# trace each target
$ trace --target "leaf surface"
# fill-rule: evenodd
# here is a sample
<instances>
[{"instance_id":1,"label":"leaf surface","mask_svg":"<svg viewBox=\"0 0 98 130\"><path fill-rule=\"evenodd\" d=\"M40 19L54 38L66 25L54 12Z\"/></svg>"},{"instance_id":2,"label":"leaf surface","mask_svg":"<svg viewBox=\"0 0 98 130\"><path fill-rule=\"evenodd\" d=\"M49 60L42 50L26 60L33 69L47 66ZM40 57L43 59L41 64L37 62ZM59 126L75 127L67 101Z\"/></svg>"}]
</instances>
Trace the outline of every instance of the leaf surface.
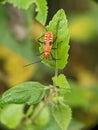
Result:
<instances>
[{"instance_id":1,"label":"leaf surface","mask_svg":"<svg viewBox=\"0 0 98 130\"><path fill-rule=\"evenodd\" d=\"M10 128L16 128L20 123L23 117L24 117L23 110L24 105L15 104L12 104L8 105L0 111L0 122Z\"/></svg>"},{"instance_id":2,"label":"leaf surface","mask_svg":"<svg viewBox=\"0 0 98 130\"><path fill-rule=\"evenodd\" d=\"M44 88L45 86L37 82L27 82L20 84L10 89L5 92L0 100L0 106L7 104L12 104L10 103L14 104L12 103L17 104L22 104L26 103L30 105L30 104L34 104L40 101L43 97L45 93L45 89Z\"/></svg>"},{"instance_id":3,"label":"leaf surface","mask_svg":"<svg viewBox=\"0 0 98 130\"><path fill-rule=\"evenodd\" d=\"M47 9L48 9L46 0L35 0L36 6L37 4L37 9L36 10L38 13L36 17L36 18L40 23L44 25L46 21L47 17Z\"/></svg>"},{"instance_id":4,"label":"leaf surface","mask_svg":"<svg viewBox=\"0 0 98 130\"><path fill-rule=\"evenodd\" d=\"M70 86L66 78L63 74L58 75L60 76L56 76L52 78L54 84L58 87L59 87L59 92L60 96L64 96L67 92L70 92Z\"/></svg>"},{"instance_id":5,"label":"leaf surface","mask_svg":"<svg viewBox=\"0 0 98 130\"><path fill-rule=\"evenodd\" d=\"M58 104L52 108L53 115L58 124L62 130L67 130L69 124L71 119L71 110L69 106L67 105Z\"/></svg>"},{"instance_id":6,"label":"leaf surface","mask_svg":"<svg viewBox=\"0 0 98 130\"><path fill-rule=\"evenodd\" d=\"M69 34L68 25L65 13L63 9L62 9L58 11L54 16L50 22L48 26L46 26L47 31L52 31L52 32L54 36L54 40L55 42L53 43L53 47L51 48L56 48L51 50L50 58L49 60L45 59L43 59L43 54L42 56L41 54L41 59L42 59L44 60L42 62L51 67L55 67L61 69L62 69L66 66L68 58L69 42ZM43 45L40 45L42 46L38 49L40 49L40 53L44 52L43 51ZM41 40L44 41L43 37ZM52 58L51 56L52 53Z\"/></svg>"}]
</instances>

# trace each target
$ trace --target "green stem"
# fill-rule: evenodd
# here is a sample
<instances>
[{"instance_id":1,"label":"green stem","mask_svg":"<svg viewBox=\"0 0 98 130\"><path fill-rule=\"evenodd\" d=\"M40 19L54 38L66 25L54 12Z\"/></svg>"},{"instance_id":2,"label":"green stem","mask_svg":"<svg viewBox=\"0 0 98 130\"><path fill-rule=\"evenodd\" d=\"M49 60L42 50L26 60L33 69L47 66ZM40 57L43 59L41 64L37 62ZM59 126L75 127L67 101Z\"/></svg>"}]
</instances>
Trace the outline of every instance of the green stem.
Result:
<instances>
[{"instance_id":1,"label":"green stem","mask_svg":"<svg viewBox=\"0 0 98 130\"><path fill-rule=\"evenodd\" d=\"M58 68L55 68L55 76L58 76Z\"/></svg>"},{"instance_id":2,"label":"green stem","mask_svg":"<svg viewBox=\"0 0 98 130\"><path fill-rule=\"evenodd\" d=\"M31 118L33 124L35 120L37 117L38 117L45 107L48 101L44 102L44 103L40 109L37 113L33 118Z\"/></svg>"}]
</instances>

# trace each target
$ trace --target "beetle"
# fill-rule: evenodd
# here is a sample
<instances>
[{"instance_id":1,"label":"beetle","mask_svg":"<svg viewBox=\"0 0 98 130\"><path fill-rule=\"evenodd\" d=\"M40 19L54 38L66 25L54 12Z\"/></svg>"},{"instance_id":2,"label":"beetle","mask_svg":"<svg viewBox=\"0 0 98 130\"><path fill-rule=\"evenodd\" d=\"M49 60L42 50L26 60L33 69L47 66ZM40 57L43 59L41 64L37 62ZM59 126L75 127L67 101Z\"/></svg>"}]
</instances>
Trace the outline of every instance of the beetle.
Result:
<instances>
[{"instance_id":1,"label":"beetle","mask_svg":"<svg viewBox=\"0 0 98 130\"><path fill-rule=\"evenodd\" d=\"M40 54L44 54L44 58L38 61L25 65L24 67L26 67L33 64L40 62L44 59L49 59L50 53L53 59L54 59L56 58L53 58L52 54L51 53L52 46L54 41L53 38L53 33L50 31L49 31L45 33L44 37L44 41L43 42L39 40L41 38L38 39L38 43L39 42L43 44L43 52Z\"/></svg>"},{"instance_id":2,"label":"beetle","mask_svg":"<svg viewBox=\"0 0 98 130\"><path fill-rule=\"evenodd\" d=\"M44 50L44 58L47 59L49 58L52 47L53 41L53 33L51 32L46 32L44 38L43 48Z\"/></svg>"},{"instance_id":3,"label":"beetle","mask_svg":"<svg viewBox=\"0 0 98 130\"><path fill-rule=\"evenodd\" d=\"M53 32L51 31L47 31L44 36L44 41L42 41L44 42L40 41L40 39L42 36L38 39L38 43L39 42L43 44L43 52L39 55L43 54L44 58L38 61L25 65L24 67L34 64L40 62L44 59L49 59L50 56L50 54L53 60L57 60L58 59L54 58L51 52L51 49L58 49L56 48L52 48L53 44L56 40L57 39L58 31L57 32L58 28L59 21L58 20L56 27L57 25L56 30L56 35L54 40Z\"/></svg>"}]
</instances>

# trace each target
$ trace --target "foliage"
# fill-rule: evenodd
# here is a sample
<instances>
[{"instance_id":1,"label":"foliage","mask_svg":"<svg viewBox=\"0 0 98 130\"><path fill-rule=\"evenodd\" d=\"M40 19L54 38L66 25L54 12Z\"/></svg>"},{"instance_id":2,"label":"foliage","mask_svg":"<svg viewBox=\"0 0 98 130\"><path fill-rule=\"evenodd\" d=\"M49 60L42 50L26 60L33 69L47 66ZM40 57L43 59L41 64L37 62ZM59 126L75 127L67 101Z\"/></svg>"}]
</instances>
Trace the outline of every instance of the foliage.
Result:
<instances>
[{"instance_id":1,"label":"foliage","mask_svg":"<svg viewBox=\"0 0 98 130\"><path fill-rule=\"evenodd\" d=\"M53 45L53 48L57 48L53 50L52 49L53 56L57 59L59 59L55 61L51 60L43 60L42 62L46 65L55 69L55 75L52 79L53 81L53 85L43 85L42 83L33 81L28 82L24 82L20 84L16 85L12 88L4 92L0 100L0 108L1 106L0 114L2 115L0 120L2 124L6 125L9 128L18 129L30 129L38 130L46 128L44 127L49 127L50 118L54 118L53 119L56 123L56 127L62 130L67 130L69 124L71 119L71 111L70 107L66 104L64 97L66 94L70 89L70 87L66 78L63 74L58 75L57 71L59 70L57 69L64 69L67 63L68 58L69 42L69 34L68 25L65 13L63 9L61 9L54 15L52 19L46 27L47 31L52 31L54 35L54 40L56 37L56 40ZM7 2L12 3L14 6L26 10L23 13L27 19L27 27L29 28L31 24L31 20L32 8L30 8L30 4L34 3L38 6L37 7L34 12L38 11L36 18L40 23L44 25L46 21L47 17L47 8L46 4L47 4L46 0L37 1L39 0L25 1L21 0L21 1L12 0L8 0ZM8 29L7 30L5 34L6 38L4 40L2 37L0 42L4 44L10 48L10 47L17 52L18 52L22 55L28 59L27 52L29 52L29 56L31 56L32 51L30 41L30 37L26 37L26 38L22 40L18 39L19 40L18 45L16 38L12 36L12 35ZM2 20L2 25L0 26L4 25L6 29L7 28L8 28L7 22L7 18L3 16L6 14L7 16L7 11L5 11L5 7L6 6L2 5L1 12L3 9ZM43 50L42 45L40 45L40 52L44 51ZM24 50L23 50L22 46L23 47L21 43L24 43ZM50 123L52 129L54 126ZM8 44L6 40L10 41ZM14 124L12 120L14 118ZM22 51L18 51L21 49ZM41 59L44 57L40 57ZM26 109L25 111L25 107L27 107ZM2 36L4 33L3 31ZM52 108L52 113L51 111Z\"/></svg>"},{"instance_id":2,"label":"foliage","mask_svg":"<svg viewBox=\"0 0 98 130\"><path fill-rule=\"evenodd\" d=\"M65 105L57 104L57 106L55 106L52 108L53 110L52 109L53 113L55 119L58 123L62 130L66 130L70 122L71 116L71 111L69 107L70 106Z\"/></svg>"},{"instance_id":3,"label":"foliage","mask_svg":"<svg viewBox=\"0 0 98 130\"><path fill-rule=\"evenodd\" d=\"M54 17L53 17L48 26L46 26L46 27L48 31L52 31L54 35L54 39L56 38L55 42L53 44L53 48L57 48L55 52L54 51L50 52L55 55L52 56L56 58L55 59L58 59L55 61L54 59L54 62L51 60L47 61L45 58L43 61L43 63L47 64L48 66L55 67L55 66L60 69L63 69L67 63L68 56L69 44L68 45L69 41L69 34L68 25L66 17L64 10L63 11L62 9L58 11ZM41 53L43 52L43 48L41 45L40 51ZM43 59L42 55L41 58ZM50 58L52 59L52 57Z\"/></svg>"},{"instance_id":4,"label":"foliage","mask_svg":"<svg viewBox=\"0 0 98 130\"><path fill-rule=\"evenodd\" d=\"M75 1L73 5L73 0L69 1L70 0L58 0L58 2L46 0L0 0L0 129L10 130L8 129L21 130L71 130L92 129L98 122L98 62L97 58L98 52L98 16L98 3L95 3L94 0L90 1L86 0ZM54 40L51 52L52 56L50 54L49 60L43 59L43 44L39 44L38 39L40 36L40 41L44 42L44 35L46 31L52 31L54 36ZM23 67L31 62L35 63L40 60L43 63L34 64L28 67ZM67 15L65 13L63 9L61 9L56 12L57 8L61 8L63 7L66 11ZM71 46L69 51L69 32L70 34L70 44ZM49 24L47 26L46 23L50 20ZM50 21L51 15L53 17ZM66 17L66 16L68 17L68 22ZM35 55L40 55L38 57Z\"/></svg>"},{"instance_id":5,"label":"foliage","mask_svg":"<svg viewBox=\"0 0 98 130\"><path fill-rule=\"evenodd\" d=\"M4 93L1 100L0 99L0 104L1 106L5 104L9 104L13 103L18 104L25 104L25 103L30 105L33 104L34 104L40 101L43 97L45 92L44 87L42 84L35 82L25 82L27 83L18 84L20 85L16 86L15 87L10 89Z\"/></svg>"},{"instance_id":6,"label":"foliage","mask_svg":"<svg viewBox=\"0 0 98 130\"><path fill-rule=\"evenodd\" d=\"M1 113L0 116L0 121L4 124L10 128L14 128L17 127L18 124L19 126L20 122L24 116L23 112L23 108L24 106L23 105L15 104L10 104L12 105L8 105L3 109L2 109L0 113ZM19 114L16 114L17 113Z\"/></svg>"},{"instance_id":7,"label":"foliage","mask_svg":"<svg viewBox=\"0 0 98 130\"><path fill-rule=\"evenodd\" d=\"M7 0L6 2L6 0L2 2L6 3L7 2L13 4L13 6L23 9L25 9L25 10L29 8L30 8L30 7L33 3L36 4L37 7L36 10L38 14L37 14L36 18L40 23L44 25L46 21L47 15L47 1L45 0L39 0L41 1L37 0L28 0L30 1L26 0L18 0L20 1L14 0Z\"/></svg>"},{"instance_id":8,"label":"foliage","mask_svg":"<svg viewBox=\"0 0 98 130\"><path fill-rule=\"evenodd\" d=\"M37 14L36 18L40 23L44 25L46 21L47 17L47 1L45 0L39 0L41 1L37 0L34 0L35 4L37 5L37 9L35 10L38 12L38 16Z\"/></svg>"}]
</instances>

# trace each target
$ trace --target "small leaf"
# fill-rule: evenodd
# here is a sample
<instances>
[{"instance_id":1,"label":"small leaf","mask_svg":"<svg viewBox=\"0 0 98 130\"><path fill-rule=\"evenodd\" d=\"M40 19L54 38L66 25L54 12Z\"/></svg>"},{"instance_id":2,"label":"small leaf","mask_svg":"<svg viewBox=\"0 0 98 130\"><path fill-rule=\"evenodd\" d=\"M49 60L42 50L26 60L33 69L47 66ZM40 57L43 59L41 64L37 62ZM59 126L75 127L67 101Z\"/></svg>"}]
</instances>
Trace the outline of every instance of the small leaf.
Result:
<instances>
[{"instance_id":1,"label":"small leaf","mask_svg":"<svg viewBox=\"0 0 98 130\"><path fill-rule=\"evenodd\" d=\"M58 77L56 76L52 78L54 84L59 87L59 92L60 96L63 96L67 93L65 92L70 92L70 86L66 78L63 74L60 74Z\"/></svg>"},{"instance_id":2,"label":"small leaf","mask_svg":"<svg viewBox=\"0 0 98 130\"><path fill-rule=\"evenodd\" d=\"M54 117L58 124L62 130L67 130L69 124L71 120L71 110L69 106L60 104L58 104L52 108L53 114Z\"/></svg>"},{"instance_id":3,"label":"small leaf","mask_svg":"<svg viewBox=\"0 0 98 130\"><path fill-rule=\"evenodd\" d=\"M11 104L9 105L8 105L3 109L0 111L0 122L10 128L16 128L16 126L18 126L20 124L21 120L24 116L23 111L23 105L15 104Z\"/></svg>"},{"instance_id":4,"label":"small leaf","mask_svg":"<svg viewBox=\"0 0 98 130\"><path fill-rule=\"evenodd\" d=\"M36 18L40 23L44 25L46 21L47 15L47 9L48 9L47 5L47 1L45 0L35 0L35 4L37 5L37 9L36 10L38 13L36 17Z\"/></svg>"},{"instance_id":5,"label":"small leaf","mask_svg":"<svg viewBox=\"0 0 98 130\"><path fill-rule=\"evenodd\" d=\"M21 84L20 84L10 89L5 92L0 100L0 106L7 104L12 104L10 103L19 104L23 104L25 103L30 104L34 104L40 101L43 97L45 93L45 89L44 88L45 86L37 82L26 82Z\"/></svg>"},{"instance_id":6,"label":"small leaf","mask_svg":"<svg viewBox=\"0 0 98 130\"><path fill-rule=\"evenodd\" d=\"M66 78L63 74L60 74L58 77L56 76L52 78L52 79L56 86L59 86L61 88L65 88L70 89L69 83L68 82Z\"/></svg>"},{"instance_id":7,"label":"small leaf","mask_svg":"<svg viewBox=\"0 0 98 130\"><path fill-rule=\"evenodd\" d=\"M53 59L50 54L50 58L49 60L45 59L42 62L51 67L55 67L61 69L63 69L67 63L68 57L69 43L68 45L69 41L69 34L68 25L65 13L63 9L62 9L58 11L52 19L47 27L46 27L48 31L52 31L54 36L54 40L56 37L56 41L53 44L53 48L58 48L53 50L52 48L51 52L54 58L58 60L53 60ZM41 53L43 52L43 45L41 45L41 47L39 49ZM41 57L40 55L41 59L43 59L43 58L42 54ZM44 40L43 38L42 40Z\"/></svg>"}]
</instances>

